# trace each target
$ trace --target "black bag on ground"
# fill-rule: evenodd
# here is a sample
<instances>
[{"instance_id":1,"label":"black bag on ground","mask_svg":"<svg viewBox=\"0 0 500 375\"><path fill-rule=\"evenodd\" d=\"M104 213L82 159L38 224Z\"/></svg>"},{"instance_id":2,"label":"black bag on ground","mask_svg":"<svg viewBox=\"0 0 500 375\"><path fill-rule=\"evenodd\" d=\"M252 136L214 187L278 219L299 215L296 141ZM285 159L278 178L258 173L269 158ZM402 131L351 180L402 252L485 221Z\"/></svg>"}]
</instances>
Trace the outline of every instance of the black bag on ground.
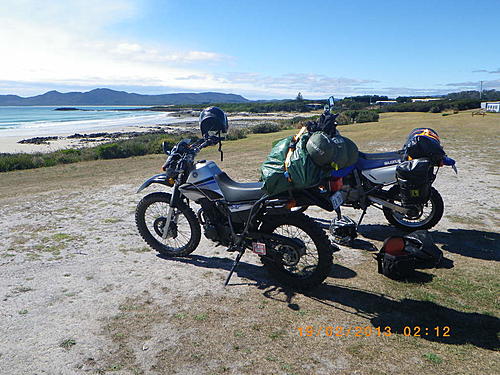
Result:
<instances>
[{"instance_id":1,"label":"black bag on ground","mask_svg":"<svg viewBox=\"0 0 500 375\"><path fill-rule=\"evenodd\" d=\"M403 162L396 167L396 176L400 190L401 202L403 206L423 204L429 199L431 185L434 179L432 162L428 159L417 159Z\"/></svg>"},{"instance_id":2,"label":"black bag on ground","mask_svg":"<svg viewBox=\"0 0 500 375\"><path fill-rule=\"evenodd\" d=\"M398 280L410 277L414 272L416 268L431 268L436 267L440 263L443 256L442 252L435 244L430 234L425 230L416 231L404 236L391 236L385 240L380 251L376 256L378 264L378 272L392 279Z\"/></svg>"},{"instance_id":3,"label":"black bag on ground","mask_svg":"<svg viewBox=\"0 0 500 375\"><path fill-rule=\"evenodd\" d=\"M416 268L432 268L438 266L443 256L443 251L436 246L430 233L425 230L419 230L404 236L405 244L405 251L413 255L416 260Z\"/></svg>"},{"instance_id":4,"label":"black bag on ground","mask_svg":"<svg viewBox=\"0 0 500 375\"><path fill-rule=\"evenodd\" d=\"M378 264L378 272L389 278L397 280L406 278L412 275L414 272L416 264L416 260L414 256L404 251L405 245L403 237L395 236L391 236L385 240L380 251L376 256Z\"/></svg>"},{"instance_id":5,"label":"black bag on ground","mask_svg":"<svg viewBox=\"0 0 500 375\"><path fill-rule=\"evenodd\" d=\"M439 165L445 155L445 153L440 143L440 140L437 132L429 128L417 128L411 131L403 147L406 157L410 157L411 159L424 158L429 158L434 165Z\"/></svg>"}]
</instances>

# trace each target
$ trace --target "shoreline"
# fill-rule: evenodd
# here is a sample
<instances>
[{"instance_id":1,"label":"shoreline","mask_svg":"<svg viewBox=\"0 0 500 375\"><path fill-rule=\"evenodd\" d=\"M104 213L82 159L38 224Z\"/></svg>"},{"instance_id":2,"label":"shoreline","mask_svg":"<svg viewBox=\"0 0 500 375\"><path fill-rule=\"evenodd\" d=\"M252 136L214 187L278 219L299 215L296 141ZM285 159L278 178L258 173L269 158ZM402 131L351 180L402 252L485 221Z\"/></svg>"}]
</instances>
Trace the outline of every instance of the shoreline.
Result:
<instances>
[{"instance_id":1,"label":"shoreline","mask_svg":"<svg viewBox=\"0 0 500 375\"><path fill-rule=\"evenodd\" d=\"M56 130L48 134L16 135L2 135L0 131L0 153L47 153L63 149L91 147L118 139L122 139L131 138L130 133L141 133L145 134L164 131L167 134L173 134L181 132L198 131L198 126L197 115L187 114L177 114L171 117L176 117L176 121L170 121L164 124L142 125L125 125L99 126L87 131L80 131L76 129L71 132L57 132ZM292 118L298 116L308 117L316 114L314 113L294 113L236 113L227 115L231 127L248 127L263 122L273 121ZM20 141L33 139L39 138L39 142L46 138L45 143L19 143Z\"/></svg>"}]
</instances>

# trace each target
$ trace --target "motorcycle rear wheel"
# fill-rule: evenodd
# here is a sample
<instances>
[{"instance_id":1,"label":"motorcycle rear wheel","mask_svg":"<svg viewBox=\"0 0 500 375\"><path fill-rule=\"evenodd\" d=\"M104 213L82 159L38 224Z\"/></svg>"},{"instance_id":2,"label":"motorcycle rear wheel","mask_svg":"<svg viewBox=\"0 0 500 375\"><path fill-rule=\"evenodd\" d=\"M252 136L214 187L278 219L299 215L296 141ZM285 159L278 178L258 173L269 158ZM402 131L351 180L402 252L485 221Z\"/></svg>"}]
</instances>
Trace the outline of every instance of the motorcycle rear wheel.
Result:
<instances>
[{"instance_id":1,"label":"motorcycle rear wheel","mask_svg":"<svg viewBox=\"0 0 500 375\"><path fill-rule=\"evenodd\" d=\"M330 272L333 260L332 254L335 246L330 241L322 228L309 217L301 213L296 213L282 216L271 216L261 225L261 231L269 234L274 233L282 235L296 240L303 254L298 254L296 249L290 249L288 254L285 250L281 259L277 262L271 260L265 257L261 257L264 267L276 279L286 285L296 289L309 289L319 285L327 278Z\"/></svg>"},{"instance_id":2,"label":"motorcycle rear wheel","mask_svg":"<svg viewBox=\"0 0 500 375\"><path fill-rule=\"evenodd\" d=\"M182 202L178 202L178 207L174 209L174 214L175 220L172 221L169 229L171 232L166 239L162 238L166 219L165 216L170 203L171 195L167 193L156 192L145 196L139 203L136 209L135 218L136 224L140 234L147 244L161 254L167 256L185 256L193 252L197 247L201 238L201 230L200 225L196 216L191 208Z\"/></svg>"},{"instance_id":3,"label":"motorcycle rear wheel","mask_svg":"<svg viewBox=\"0 0 500 375\"><path fill-rule=\"evenodd\" d=\"M442 198L438 191L435 188L431 187L429 200L421 207L421 211L419 217L408 217L405 215L394 211L384 206L383 211L385 217L389 223L403 230L412 231L429 229L435 226L442 218L444 211L444 203ZM392 202L400 203L401 199L399 193L399 186L395 185L389 189L388 193ZM425 215L424 211L429 211L429 213Z\"/></svg>"}]
</instances>

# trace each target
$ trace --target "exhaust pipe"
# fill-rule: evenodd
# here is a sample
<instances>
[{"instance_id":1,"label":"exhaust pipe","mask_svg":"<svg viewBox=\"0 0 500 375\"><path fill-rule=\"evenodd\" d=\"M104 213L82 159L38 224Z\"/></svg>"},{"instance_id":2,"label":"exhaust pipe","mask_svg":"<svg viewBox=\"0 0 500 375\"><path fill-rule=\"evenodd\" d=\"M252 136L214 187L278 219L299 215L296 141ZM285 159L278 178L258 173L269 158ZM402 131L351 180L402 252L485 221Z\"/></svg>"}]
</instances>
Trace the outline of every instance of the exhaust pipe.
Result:
<instances>
[{"instance_id":1,"label":"exhaust pipe","mask_svg":"<svg viewBox=\"0 0 500 375\"><path fill-rule=\"evenodd\" d=\"M386 201L382 199L370 195L369 194L368 199L373 202L379 204L392 210L403 214L407 214L409 211L409 209L403 207Z\"/></svg>"}]
</instances>

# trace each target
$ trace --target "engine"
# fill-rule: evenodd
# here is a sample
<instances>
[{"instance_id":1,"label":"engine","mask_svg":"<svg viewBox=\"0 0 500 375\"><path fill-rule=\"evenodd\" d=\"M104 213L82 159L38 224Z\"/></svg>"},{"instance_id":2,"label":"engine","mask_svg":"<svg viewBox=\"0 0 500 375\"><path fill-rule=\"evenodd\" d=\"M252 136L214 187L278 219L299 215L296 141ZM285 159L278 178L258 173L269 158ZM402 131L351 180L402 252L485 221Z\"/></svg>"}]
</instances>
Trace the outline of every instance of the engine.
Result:
<instances>
[{"instance_id":1,"label":"engine","mask_svg":"<svg viewBox=\"0 0 500 375\"><path fill-rule=\"evenodd\" d=\"M196 202L202 206L197 214L198 219L204 230L204 234L206 238L221 245L228 246L231 233L227 217L221 213L219 209L214 202L212 202L207 199L202 199Z\"/></svg>"}]
</instances>

